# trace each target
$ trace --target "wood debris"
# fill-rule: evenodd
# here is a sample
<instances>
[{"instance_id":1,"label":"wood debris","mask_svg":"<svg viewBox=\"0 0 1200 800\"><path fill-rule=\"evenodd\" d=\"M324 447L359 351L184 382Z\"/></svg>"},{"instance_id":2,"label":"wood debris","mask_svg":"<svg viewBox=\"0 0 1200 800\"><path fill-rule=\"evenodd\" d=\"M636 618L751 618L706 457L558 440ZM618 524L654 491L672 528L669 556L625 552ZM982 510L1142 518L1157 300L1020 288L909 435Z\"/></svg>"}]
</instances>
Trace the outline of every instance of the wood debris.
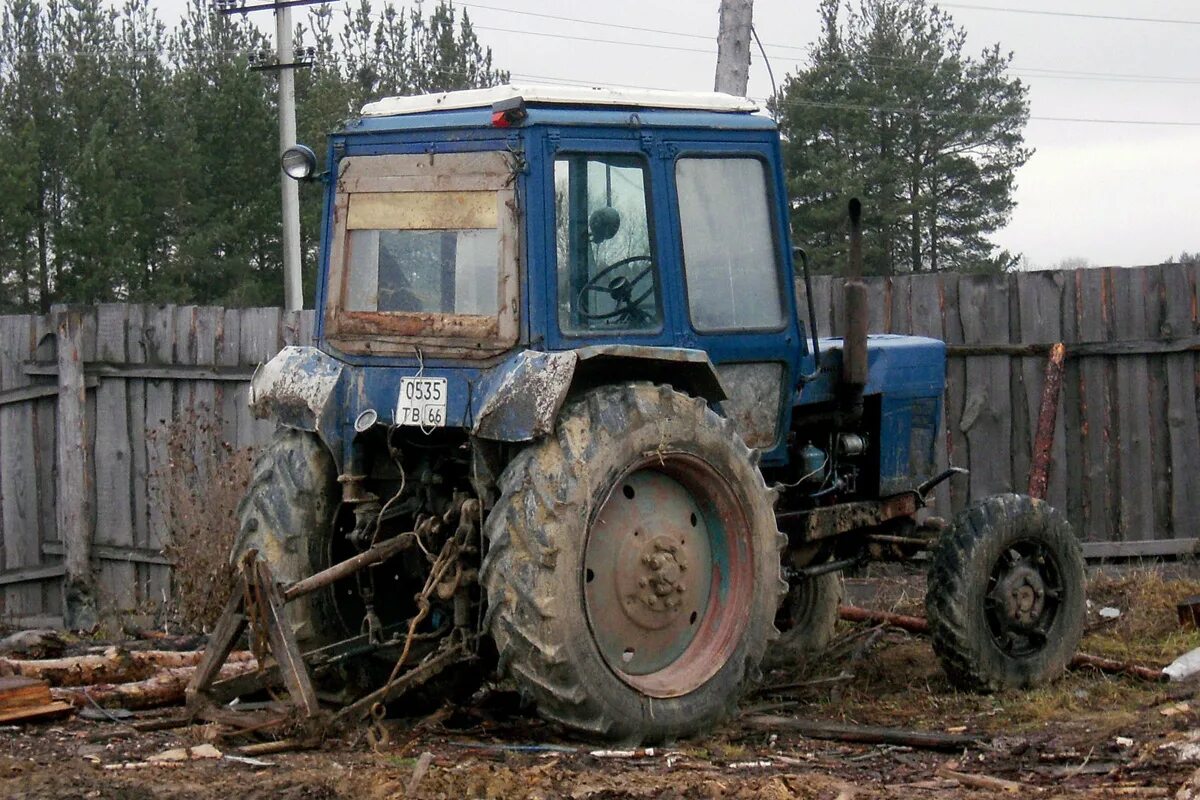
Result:
<instances>
[{"instance_id":1,"label":"wood debris","mask_svg":"<svg viewBox=\"0 0 1200 800\"><path fill-rule=\"evenodd\" d=\"M22 677L0 677L0 722L17 722L38 720L56 716L61 716L72 709L71 704L53 701L48 684L44 681Z\"/></svg>"}]
</instances>

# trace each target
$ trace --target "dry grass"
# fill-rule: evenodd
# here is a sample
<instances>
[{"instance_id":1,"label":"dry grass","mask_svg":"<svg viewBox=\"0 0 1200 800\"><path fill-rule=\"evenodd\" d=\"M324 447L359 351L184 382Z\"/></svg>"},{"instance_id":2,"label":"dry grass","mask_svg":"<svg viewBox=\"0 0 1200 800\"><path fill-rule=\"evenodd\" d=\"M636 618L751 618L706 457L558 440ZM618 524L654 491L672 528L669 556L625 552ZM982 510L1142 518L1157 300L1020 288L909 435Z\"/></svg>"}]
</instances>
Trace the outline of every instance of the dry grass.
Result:
<instances>
[{"instance_id":1,"label":"dry grass","mask_svg":"<svg viewBox=\"0 0 1200 800\"><path fill-rule=\"evenodd\" d=\"M153 499L160 509L167 528L164 553L173 563L170 615L187 630L207 630L215 623L233 587L233 571L228 562L237 530L237 506L248 484L255 453L253 447L237 448L222 439L215 417L203 409L174 420L152 435L163 437L168 463L154 465L156 492Z\"/></svg>"},{"instance_id":2,"label":"dry grass","mask_svg":"<svg viewBox=\"0 0 1200 800\"><path fill-rule=\"evenodd\" d=\"M1176 604L1189 597L1200 593L1200 581L1192 579L1166 578L1160 570L1141 569L1118 574L1097 574L1089 581L1088 596L1092 605L1089 611L1088 628L1082 647L1085 652L1162 667L1187 651L1200 647L1200 631L1181 627L1177 618ZM1113 621L1103 620L1097 612L1106 606L1118 608L1122 615Z\"/></svg>"},{"instance_id":3,"label":"dry grass","mask_svg":"<svg viewBox=\"0 0 1200 800\"><path fill-rule=\"evenodd\" d=\"M804 675L775 675L770 682L817 679L848 671L855 677L835 684L818 684L796 695L815 715L864 723L939 730L957 726L994 733L1052 732L1065 721L1094 732L1126 733L1146 725L1147 715L1158 717L1154 709L1166 702L1167 686L1087 670L1070 672L1050 685L1034 690L979 694L958 691L950 685L926 638L888 629L870 654L855 658L854 653L869 631L863 624L839 623L838 634L827 657L809 665ZM1175 604L1200 591L1200 581L1165 577L1159 570L1145 569L1118 574L1098 574L1090 579L1088 626L1081 649L1088 653L1159 667L1200 644L1200 632L1179 627ZM889 577L881 581L873 606L924 614L914 598L923 593L923 581L916 577L906 588L898 578ZM1123 612L1117 620L1104 621L1097 612L1108 605Z\"/></svg>"}]
</instances>

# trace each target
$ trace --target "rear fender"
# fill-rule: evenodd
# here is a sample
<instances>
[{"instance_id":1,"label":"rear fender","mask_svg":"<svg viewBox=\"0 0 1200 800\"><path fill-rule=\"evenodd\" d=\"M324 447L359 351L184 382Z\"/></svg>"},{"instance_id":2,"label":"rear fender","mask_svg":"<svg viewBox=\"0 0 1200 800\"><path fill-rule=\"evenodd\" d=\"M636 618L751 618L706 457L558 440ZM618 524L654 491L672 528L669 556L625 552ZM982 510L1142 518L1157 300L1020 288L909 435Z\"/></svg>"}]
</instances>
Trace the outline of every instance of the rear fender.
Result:
<instances>
[{"instance_id":1,"label":"rear fender","mask_svg":"<svg viewBox=\"0 0 1200 800\"><path fill-rule=\"evenodd\" d=\"M251 381L248 401L252 412L257 418L272 418L285 426L318 434L336 455L339 451L336 440L340 439L338 387L344 367L342 363L314 347L287 346L267 363L259 365Z\"/></svg>"},{"instance_id":2,"label":"rear fender","mask_svg":"<svg viewBox=\"0 0 1200 800\"><path fill-rule=\"evenodd\" d=\"M726 395L715 368L703 350L651 347L632 345L598 345L560 352L525 351L493 374L484 389L485 399L472 431L475 436L488 440L512 442L528 441L552 432L560 409L569 395L600 385L633 381L647 381L667 385L714 403L724 400Z\"/></svg>"}]
</instances>

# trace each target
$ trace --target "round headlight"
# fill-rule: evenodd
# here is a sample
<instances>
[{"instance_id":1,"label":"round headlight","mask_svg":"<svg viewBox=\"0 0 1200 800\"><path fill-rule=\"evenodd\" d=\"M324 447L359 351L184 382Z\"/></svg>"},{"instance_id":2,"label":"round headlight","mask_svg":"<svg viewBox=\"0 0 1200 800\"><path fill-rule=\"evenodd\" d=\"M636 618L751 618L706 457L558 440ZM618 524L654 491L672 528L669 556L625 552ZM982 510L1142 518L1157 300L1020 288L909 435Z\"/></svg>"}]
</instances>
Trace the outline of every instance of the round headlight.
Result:
<instances>
[{"instance_id":1,"label":"round headlight","mask_svg":"<svg viewBox=\"0 0 1200 800\"><path fill-rule=\"evenodd\" d=\"M297 144L284 151L281 157L281 168L287 176L296 180L303 180L312 176L316 169L317 162L315 153L306 146Z\"/></svg>"}]
</instances>

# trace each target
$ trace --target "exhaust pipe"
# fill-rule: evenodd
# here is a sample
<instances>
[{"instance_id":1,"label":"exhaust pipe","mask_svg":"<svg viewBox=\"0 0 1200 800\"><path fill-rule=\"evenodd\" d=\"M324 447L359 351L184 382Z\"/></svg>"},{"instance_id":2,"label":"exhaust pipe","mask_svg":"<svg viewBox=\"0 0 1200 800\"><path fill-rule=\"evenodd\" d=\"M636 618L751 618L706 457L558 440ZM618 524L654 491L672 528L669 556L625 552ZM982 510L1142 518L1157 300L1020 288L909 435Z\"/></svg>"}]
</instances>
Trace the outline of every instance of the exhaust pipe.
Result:
<instances>
[{"instance_id":1,"label":"exhaust pipe","mask_svg":"<svg viewBox=\"0 0 1200 800\"><path fill-rule=\"evenodd\" d=\"M856 408L861 405L862 397L868 376L867 339L869 316L866 287L863 280L861 214L863 205L856 197L849 200L850 243L847 279L844 284L843 356L842 365L842 388L847 405Z\"/></svg>"}]
</instances>

